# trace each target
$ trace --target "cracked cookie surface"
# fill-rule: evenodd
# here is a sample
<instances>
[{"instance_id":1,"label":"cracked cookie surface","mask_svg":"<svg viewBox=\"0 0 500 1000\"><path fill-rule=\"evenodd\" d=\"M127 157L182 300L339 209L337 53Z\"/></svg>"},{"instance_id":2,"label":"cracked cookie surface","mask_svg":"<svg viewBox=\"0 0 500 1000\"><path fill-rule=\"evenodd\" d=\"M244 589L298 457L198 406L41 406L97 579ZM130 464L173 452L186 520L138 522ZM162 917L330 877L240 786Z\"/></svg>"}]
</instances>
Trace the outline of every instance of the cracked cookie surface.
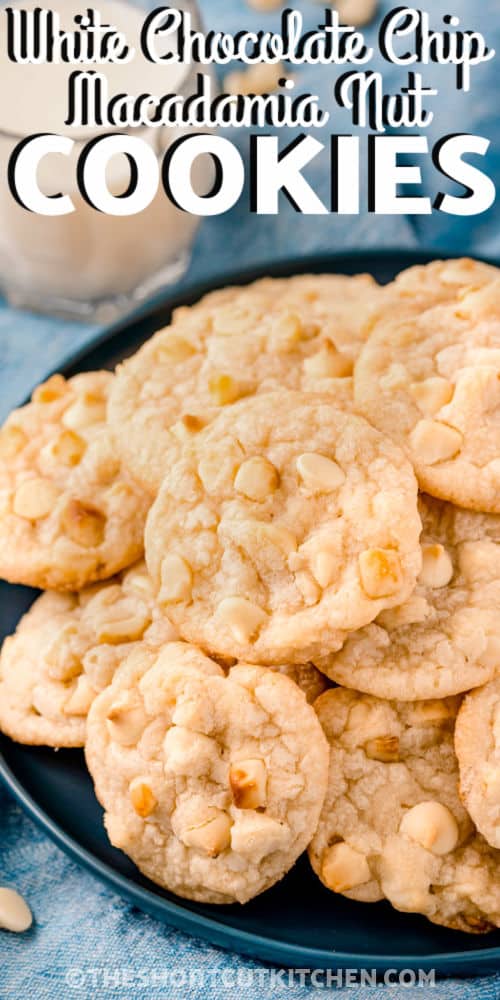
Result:
<instances>
[{"instance_id":1,"label":"cracked cookie surface","mask_svg":"<svg viewBox=\"0 0 500 1000\"><path fill-rule=\"evenodd\" d=\"M280 388L330 392L335 405L352 407L352 364L365 338L371 315L382 291L369 275L303 275L285 279L266 278L244 288L228 288L213 292L191 307L183 307L174 313L171 325L155 334L135 355L119 366L110 396L109 421L124 461L136 479L155 495L165 472L165 456L174 447L192 437L221 410L242 397Z\"/></svg>"},{"instance_id":2,"label":"cracked cookie surface","mask_svg":"<svg viewBox=\"0 0 500 1000\"><path fill-rule=\"evenodd\" d=\"M316 716L300 689L288 678L262 667L239 664L225 675L220 667L196 648L183 643L171 643L158 652L134 651L111 685L95 701L89 714L86 759L105 813L105 824L112 844L125 851L148 878L179 895L200 901L215 903L245 902L266 889L285 875L313 836L325 794L328 768L328 746Z\"/></svg>"},{"instance_id":3,"label":"cracked cookie surface","mask_svg":"<svg viewBox=\"0 0 500 1000\"><path fill-rule=\"evenodd\" d=\"M500 283L497 279L451 303L424 310L407 320L380 322L362 352L355 370L355 406L376 426L403 447L414 466L421 488L432 495L478 511L500 512L500 305Z\"/></svg>"},{"instance_id":4,"label":"cracked cookie surface","mask_svg":"<svg viewBox=\"0 0 500 1000\"><path fill-rule=\"evenodd\" d=\"M57 374L36 389L30 403L12 412L0 432L0 575L10 581L44 589L79 590L88 583L107 578L136 561L143 552L143 533L149 498L121 467L106 425L106 403L113 376L106 371L80 374L68 380Z\"/></svg>"},{"instance_id":5,"label":"cracked cookie surface","mask_svg":"<svg viewBox=\"0 0 500 1000\"><path fill-rule=\"evenodd\" d=\"M465 698L457 718L455 733L455 747L459 763L460 775L460 792L465 805L476 825L487 841L495 848L500 848L500 677L494 681L471 693Z\"/></svg>"},{"instance_id":6,"label":"cracked cookie surface","mask_svg":"<svg viewBox=\"0 0 500 1000\"><path fill-rule=\"evenodd\" d=\"M308 849L312 866L327 888L359 901L374 902L386 897L397 910L423 914L432 922L471 933L483 933L500 925L500 881L498 877L500 853L489 846L475 828L460 799L458 787L458 766L453 743L453 730L460 699L405 703L384 701L341 688L324 693L316 702L317 713L331 747L329 785L318 829Z\"/></svg>"},{"instance_id":7,"label":"cracked cookie surface","mask_svg":"<svg viewBox=\"0 0 500 1000\"><path fill-rule=\"evenodd\" d=\"M410 595L420 568L420 519L417 509L415 476L400 450L360 418L334 409L328 396L282 391L242 401L220 415L177 460L173 458L146 524L146 559L162 607L184 637L215 654L267 664L302 663L339 648L348 632L373 620L382 609L394 606Z\"/></svg>"},{"instance_id":8,"label":"cracked cookie surface","mask_svg":"<svg viewBox=\"0 0 500 1000\"><path fill-rule=\"evenodd\" d=\"M25 744L61 747L84 746L88 710L97 694L108 685L134 643L141 641L153 645L177 639L176 631L155 606L152 585L143 562L108 582L94 585L77 594L47 592L37 599L21 620L15 634L5 639L0 656L0 729L14 740Z\"/></svg>"},{"instance_id":9,"label":"cracked cookie surface","mask_svg":"<svg viewBox=\"0 0 500 1000\"><path fill-rule=\"evenodd\" d=\"M482 514L457 508L450 504L421 494L419 504L423 527L421 539L422 567L415 591L403 605L382 613L376 621L348 637L342 649L318 663L327 676L338 683L379 697L406 701L455 695L484 684L500 673L500 632L498 614L500 599L500 516L491 514Z\"/></svg>"}]
</instances>

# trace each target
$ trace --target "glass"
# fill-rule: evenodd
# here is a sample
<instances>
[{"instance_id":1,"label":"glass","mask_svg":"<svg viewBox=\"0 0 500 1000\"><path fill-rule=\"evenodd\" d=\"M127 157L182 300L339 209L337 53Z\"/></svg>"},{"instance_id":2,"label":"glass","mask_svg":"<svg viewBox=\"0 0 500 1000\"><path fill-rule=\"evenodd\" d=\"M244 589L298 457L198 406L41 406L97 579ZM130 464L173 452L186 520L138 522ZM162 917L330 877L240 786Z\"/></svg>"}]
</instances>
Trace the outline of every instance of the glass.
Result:
<instances>
[{"instance_id":1,"label":"glass","mask_svg":"<svg viewBox=\"0 0 500 1000\"><path fill-rule=\"evenodd\" d=\"M30 127L16 131L17 122L23 122L22 111L15 107L15 94L0 103L0 171L7 178L7 164L14 149L27 134L61 130L76 141L71 157L51 154L40 163L37 181L44 194L69 193L76 210L66 216L48 217L29 212L16 202L6 182L0 186L0 290L12 305L91 322L107 322L141 302L163 286L179 279L189 265L190 251L199 220L177 208L167 196L161 184L150 206L135 216L114 217L94 210L79 194L76 179L76 163L90 135L111 132L109 127L83 134L76 129L47 127L50 99L46 93L34 99L41 68L18 64L11 69L0 63L0 92L3 74L8 72L15 81L31 81ZM168 84L169 68L147 63L139 52L131 67L139 60L139 69L120 65L120 87L109 87L110 95L122 91L136 95L147 92L159 95L171 92ZM72 15L91 6L103 12L102 22L110 21L109 12L132 13L139 26L151 5L110 0L92 5L89 0L54 0L44 6L63 12L65 4L71 3L71 19L62 26L75 30ZM167 147L190 130L164 126L129 129L129 133L148 142L161 160ZM131 172L123 154L110 161L107 174L108 186L116 195L127 188ZM209 188L213 173L213 163L208 156L197 161L194 186L201 194ZM186 66L183 78L174 91L187 97L195 90L197 67ZM197 3L186 0L175 5L191 13L194 28L200 27ZM95 65L90 68L108 75L108 65ZM57 67L67 74L85 66ZM28 9L31 4L19 2L21 9ZM63 81L65 108L67 84Z\"/></svg>"}]
</instances>

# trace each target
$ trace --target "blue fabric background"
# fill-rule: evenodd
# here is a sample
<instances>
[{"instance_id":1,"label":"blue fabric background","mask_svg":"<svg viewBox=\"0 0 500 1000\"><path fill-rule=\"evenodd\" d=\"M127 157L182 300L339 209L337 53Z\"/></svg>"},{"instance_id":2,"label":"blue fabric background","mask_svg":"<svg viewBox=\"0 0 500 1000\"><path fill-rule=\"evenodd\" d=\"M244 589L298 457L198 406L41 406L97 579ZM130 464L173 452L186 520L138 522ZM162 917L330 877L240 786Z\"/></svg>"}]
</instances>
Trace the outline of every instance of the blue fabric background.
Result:
<instances>
[{"instance_id":1,"label":"blue fabric background","mask_svg":"<svg viewBox=\"0 0 500 1000\"><path fill-rule=\"evenodd\" d=\"M274 996L308 997L317 991L310 985L264 990L256 984L238 989L229 981L218 980L212 989L186 985L182 977L193 968L212 972L253 970L258 966L250 960L231 955L156 923L130 906L65 857L32 823L4 792L0 790L0 884L12 884L25 894L37 918L33 929L23 937L0 933L0 997L47 1000L70 997L121 998L196 998L206 994L217 998ZM407 219L401 217L317 218L298 217L286 203L278 218L260 218L250 215L244 199L229 215L204 222L198 237L188 280L239 266L345 247L421 246L500 256L497 207L481 218L462 221L444 216ZM91 342L97 328L74 325L11 310L0 303L0 417L4 416L49 369L56 367L79 345ZM482 134L492 140L487 170L500 183L500 120L496 93L499 78L498 59L475 71L473 93L457 96L452 87L452 70L433 67L426 70L426 78L442 89L431 133L434 137L459 130ZM434 0L426 5L437 28L444 13L458 13L464 26L484 30L491 45L500 50L500 9L498 0L484 0L479 4L466 0ZM179 973L178 985L141 987L139 978L121 986L101 980L94 985L89 972L80 988L73 988L66 978L69 970L107 966L111 970L144 970L149 974L174 967ZM243 0L201 0L206 26L227 29L278 24L278 15L259 15L248 9ZM486 979L441 982L431 993L441 1000L493 1000L500 997L500 975ZM300 79L309 91L321 94L326 107L334 73L327 68L300 69ZM319 195L328 191L327 161L320 156L308 173ZM312 27L321 18L321 5L309 0L296 3ZM423 993L419 989L386 988L391 996L412 1000ZM396 85L402 70L384 65L388 91ZM334 114L330 131L349 131L345 115ZM431 164L424 171L427 192L435 194L436 178ZM357 998L369 992L359 987L339 990L339 996ZM246 154L248 144L244 134L233 132L232 137ZM396 2L383 0L380 11L389 10ZM373 28L367 34L374 41Z\"/></svg>"}]
</instances>

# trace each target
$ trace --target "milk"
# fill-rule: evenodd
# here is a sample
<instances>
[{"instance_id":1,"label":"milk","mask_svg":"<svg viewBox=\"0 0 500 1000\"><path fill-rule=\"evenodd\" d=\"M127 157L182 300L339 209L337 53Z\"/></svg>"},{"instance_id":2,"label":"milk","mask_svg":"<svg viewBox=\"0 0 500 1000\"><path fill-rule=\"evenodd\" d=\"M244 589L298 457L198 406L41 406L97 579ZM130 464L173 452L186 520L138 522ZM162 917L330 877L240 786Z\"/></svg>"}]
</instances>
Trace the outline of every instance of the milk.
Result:
<instances>
[{"instance_id":1,"label":"milk","mask_svg":"<svg viewBox=\"0 0 500 1000\"><path fill-rule=\"evenodd\" d=\"M97 212L82 199L76 183L76 162L86 140L110 129L70 128L65 124L69 75L78 70L92 69L107 76L110 95L126 92L131 94L188 92L191 67L180 64L152 64L140 52L140 33L147 11L116 0L101 0L95 6L103 23L112 24L137 51L131 62L108 64L84 63L17 64L9 61L6 51L6 11L0 7L0 151L0 170L5 178L8 160L17 143L25 136L45 132L61 133L77 140L72 156L49 155L42 161L38 174L39 187L46 194L69 193L76 210L71 214L51 218L26 211L14 199L6 183L0 185L0 286L12 301L54 311L63 311L92 318L97 308L117 302L120 309L182 273L197 224L196 218L178 210L169 200L161 186L149 207L137 216L113 217ZM133 134L148 142L159 155L181 135L180 130L165 127L133 130ZM51 9L59 12L62 30L78 31L73 15L84 14L91 0L79 4L72 0L54 0ZM116 195L127 187L129 166L123 155L110 161L106 183ZM212 164L200 162L196 182L201 191L210 187ZM9 3L9 7L29 10L43 3Z\"/></svg>"}]
</instances>

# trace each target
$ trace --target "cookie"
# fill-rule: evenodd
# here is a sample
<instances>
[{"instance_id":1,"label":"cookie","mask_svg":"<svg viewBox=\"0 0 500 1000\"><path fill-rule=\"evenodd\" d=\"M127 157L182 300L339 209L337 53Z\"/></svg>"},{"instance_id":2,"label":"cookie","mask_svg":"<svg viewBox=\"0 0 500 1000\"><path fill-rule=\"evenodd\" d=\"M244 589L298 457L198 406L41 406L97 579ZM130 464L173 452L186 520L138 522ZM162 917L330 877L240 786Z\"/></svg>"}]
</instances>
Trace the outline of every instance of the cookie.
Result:
<instances>
[{"instance_id":1,"label":"cookie","mask_svg":"<svg viewBox=\"0 0 500 1000\"><path fill-rule=\"evenodd\" d=\"M439 305L458 301L471 291L479 289L500 277L500 271L497 267L469 258L436 260L424 265L415 265L400 272L392 282L384 288L390 295L383 304L382 311L377 313L377 320L384 318L384 313L399 313L418 312Z\"/></svg>"},{"instance_id":2,"label":"cookie","mask_svg":"<svg viewBox=\"0 0 500 1000\"><path fill-rule=\"evenodd\" d=\"M477 832L460 799L458 788L458 768L453 743L453 731L459 699L406 703L384 701L340 687L322 694L315 707L331 748L329 785L319 825L309 849L311 864L326 887L358 901L373 902L386 898L399 911L423 914L434 923L471 933L482 933L500 926L500 855Z\"/></svg>"},{"instance_id":3,"label":"cookie","mask_svg":"<svg viewBox=\"0 0 500 1000\"><path fill-rule=\"evenodd\" d=\"M500 277L500 271L497 267L467 258L435 260L423 265L415 265L401 271L394 280L383 286L371 310L369 321L364 327L365 341L380 327L392 323L410 322L414 317L425 311L440 305L459 303L468 292L479 289ZM365 344L360 343L354 361L358 359Z\"/></svg>"},{"instance_id":4,"label":"cookie","mask_svg":"<svg viewBox=\"0 0 500 1000\"><path fill-rule=\"evenodd\" d=\"M147 496L122 468L106 427L106 402L113 376L106 371L78 375L68 380L57 374L35 390L30 403L12 413L0 432L0 576L10 581L44 589L79 590L89 583L109 577L137 560L142 555L144 522L149 502Z\"/></svg>"},{"instance_id":5,"label":"cookie","mask_svg":"<svg viewBox=\"0 0 500 1000\"><path fill-rule=\"evenodd\" d=\"M171 643L159 653L135 651L107 689L94 702L89 714L86 757L99 799L105 810L105 824L112 843L127 853L146 877L178 895L204 902L217 903L246 902L285 876L314 833L325 794L328 768L328 748L316 715L297 686L288 677L258 666L237 665L225 676L219 665L188 644Z\"/></svg>"},{"instance_id":6,"label":"cookie","mask_svg":"<svg viewBox=\"0 0 500 1000\"><path fill-rule=\"evenodd\" d=\"M381 431L388 434L404 449L414 466L421 488L432 495L470 509L500 513L500 280L495 280L476 291L468 292L460 301L426 310L408 320L380 322L362 352L355 371L355 399L357 408Z\"/></svg>"},{"instance_id":7,"label":"cookie","mask_svg":"<svg viewBox=\"0 0 500 1000\"><path fill-rule=\"evenodd\" d=\"M241 401L216 419L179 458L167 456L167 473L148 517L145 538L147 564L158 593L158 602L185 638L216 654L266 664L313 662L341 646L348 631L361 627L386 608L395 606L410 595L420 568L420 519L417 511L415 478L401 451L360 418L334 409L328 396L282 391Z\"/></svg>"},{"instance_id":8,"label":"cookie","mask_svg":"<svg viewBox=\"0 0 500 1000\"><path fill-rule=\"evenodd\" d=\"M16 741L26 744L60 747L77 747L84 745L88 710L97 693L108 685L133 644L141 640L152 645L177 638L175 630L155 607L151 584L142 562L108 583L91 586L78 594L44 593L22 618L15 634L5 640L0 657L0 729Z\"/></svg>"},{"instance_id":9,"label":"cookie","mask_svg":"<svg viewBox=\"0 0 500 1000\"><path fill-rule=\"evenodd\" d=\"M330 392L335 405L352 408L352 363L362 343L381 290L370 276L321 275L262 280L243 288L229 288L209 294L193 307L178 309L170 326L161 330L118 369L110 396L109 419L121 457L136 479L155 496L163 477L167 455L175 445L191 438L220 411L242 397L280 388Z\"/></svg>"},{"instance_id":10,"label":"cookie","mask_svg":"<svg viewBox=\"0 0 500 1000\"><path fill-rule=\"evenodd\" d=\"M482 688L472 692L465 698L457 718L455 733L455 747L460 767L460 790L463 801L474 822L487 841L495 848L500 848L500 677Z\"/></svg>"},{"instance_id":11,"label":"cookie","mask_svg":"<svg viewBox=\"0 0 500 1000\"><path fill-rule=\"evenodd\" d=\"M500 673L500 626L498 612L500 601L500 516L492 514L479 514L421 495L419 505L423 526L421 539L422 569L414 593L399 607L382 612L376 621L348 637L341 650L317 663L327 676L338 683L379 697L407 701L454 695L482 685Z\"/></svg>"}]
</instances>

